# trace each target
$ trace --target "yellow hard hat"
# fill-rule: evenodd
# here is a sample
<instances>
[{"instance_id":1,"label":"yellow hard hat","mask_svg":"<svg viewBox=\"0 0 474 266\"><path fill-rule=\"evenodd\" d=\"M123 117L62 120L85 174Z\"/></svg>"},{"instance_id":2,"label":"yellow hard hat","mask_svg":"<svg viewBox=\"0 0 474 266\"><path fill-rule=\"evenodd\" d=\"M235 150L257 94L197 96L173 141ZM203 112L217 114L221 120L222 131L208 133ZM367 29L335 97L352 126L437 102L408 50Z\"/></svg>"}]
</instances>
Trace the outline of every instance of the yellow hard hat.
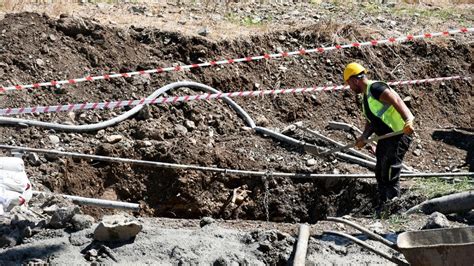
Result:
<instances>
[{"instance_id":1,"label":"yellow hard hat","mask_svg":"<svg viewBox=\"0 0 474 266\"><path fill-rule=\"evenodd\" d=\"M345 69L343 73L343 77L345 82L346 82L350 79L349 78L355 75L361 74L363 71L363 73L367 73L367 70L361 65L357 63L353 62L349 64L348 64Z\"/></svg>"}]
</instances>

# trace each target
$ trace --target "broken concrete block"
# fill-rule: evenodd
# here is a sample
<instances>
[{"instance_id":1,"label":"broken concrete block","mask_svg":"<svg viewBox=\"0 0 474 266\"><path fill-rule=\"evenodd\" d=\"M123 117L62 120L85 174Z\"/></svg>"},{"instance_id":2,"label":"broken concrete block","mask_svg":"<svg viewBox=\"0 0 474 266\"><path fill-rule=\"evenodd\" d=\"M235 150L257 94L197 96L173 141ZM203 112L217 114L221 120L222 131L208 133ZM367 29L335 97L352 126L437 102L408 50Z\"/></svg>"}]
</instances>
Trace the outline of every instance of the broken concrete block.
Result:
<instances>
[{"instance_id":1,"label":"broken concrete block","mask_svg":"<svg viewBox=\"0 0 474 266\"><path fill-rule=\"evenodd\" d=\"M99 223L94 232L94 239L100 241L125 241L134 238L142 229L142 225L135 221L130 221L125 217L118 215L113 216L104 217L103 221Z\"/></svg>"}]
</instances>

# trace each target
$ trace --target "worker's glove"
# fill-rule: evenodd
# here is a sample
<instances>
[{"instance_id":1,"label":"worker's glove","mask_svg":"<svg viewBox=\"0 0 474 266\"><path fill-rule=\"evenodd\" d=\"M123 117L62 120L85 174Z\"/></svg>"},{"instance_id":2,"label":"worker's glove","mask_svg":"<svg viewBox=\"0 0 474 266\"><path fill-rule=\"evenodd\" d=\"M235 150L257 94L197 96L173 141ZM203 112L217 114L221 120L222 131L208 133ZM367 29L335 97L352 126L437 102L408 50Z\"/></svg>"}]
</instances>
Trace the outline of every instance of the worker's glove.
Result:
<instances>
[{"instance_id":1,"label":"worker's glove","mask_svg":"<svg viewBox=\"0 0 474 266\"><path fill-rule=\"evenodd\" d=\"M410 135L414 132L414 128L413 124L414 118L410 118L412 119L407 119L405 122L404 128L403 129L403 133L406 135Z\"/></svg>"},{"instance_id":2,"label":"worker's glove","mask_svg":"<svg viewBox=\"0 0 474 266\"><path fill-rule=\"evenodd\" d=\"M356 148L361 149L366 145L366 137L365 139L362 135L361 137L357 138L355 145Z\"/></svg>"}]
</instances>

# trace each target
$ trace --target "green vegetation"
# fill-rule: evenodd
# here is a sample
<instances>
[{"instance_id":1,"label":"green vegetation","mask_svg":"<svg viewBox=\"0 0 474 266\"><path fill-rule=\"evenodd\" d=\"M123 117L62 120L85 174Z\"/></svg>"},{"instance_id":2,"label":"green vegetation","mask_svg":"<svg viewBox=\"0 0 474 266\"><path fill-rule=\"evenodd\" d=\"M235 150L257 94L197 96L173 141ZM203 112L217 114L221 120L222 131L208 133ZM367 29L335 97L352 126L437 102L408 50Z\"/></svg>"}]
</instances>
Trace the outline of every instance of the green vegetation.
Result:
<instances>
[{"instance_id":1,"label":"green vegetation","mask_svg":"<svg viewBox=\"0 0 474 266\"><path fill-rule=\"evenodd\" d=\"M386 221L389 225L390 229L396 232L403 231L404 231L407 229L405 228L408 223L408 220L406 216L398 214L393 214L395 215L390 215L386 220Z\"/></svg>"},{"instance_id":2,"label":"green vegetation","mask_svg":"<svg viewBox=\"0 0 474 266\"><path fill-rule=\"evenodd\" d=\"M246 26L249 26L258 25L262 24L262 20L257 18L248 17L244 17L241 21L242 24Z\"/></svg>"},{"instance_id":3,"label":"green vegetation","mask_svg":"<svg viewBox=\"0 0 474 266\"><path fill-rule=\"evenodd\" d=\"M265 22L263 19L256 17L250 16L244 17L242 18L237 15L233 13L228 13L224 16L225 20L226 20L235 24L237 24L245 26L259 26L263 25L272 20L272 18L270 17L265 19Z\"/></svg>"},{"instance_id":4,"label":"green vegetation","mask_svg":"<svg viewBox=\"0 0 474 266\"><path fill-rule=\"evenodd\" d=\"M458 178L455 182L441 179L439 178L428 178L420 179L416 180L416 183L412 189L413 190L425 196L430 199L433 198L458 192L470 190L474 188L469 177L461 177L463 178Z\"/></svg>"},{"instance_id":5,"label":"green vegetation","mask_svg":"<svg viewBox=\"0 0 474 266\"><path fill-rule=\"evenodd\" d=\"M457 16L459 13L459 8L456 12L456 9L450 7L447 7L443 8L436 8L432 9L424 8L394 8L394 14L398 15L419 16L423 18L439 18L443 20L447 20Z\"/></svg>"}]
</instances>

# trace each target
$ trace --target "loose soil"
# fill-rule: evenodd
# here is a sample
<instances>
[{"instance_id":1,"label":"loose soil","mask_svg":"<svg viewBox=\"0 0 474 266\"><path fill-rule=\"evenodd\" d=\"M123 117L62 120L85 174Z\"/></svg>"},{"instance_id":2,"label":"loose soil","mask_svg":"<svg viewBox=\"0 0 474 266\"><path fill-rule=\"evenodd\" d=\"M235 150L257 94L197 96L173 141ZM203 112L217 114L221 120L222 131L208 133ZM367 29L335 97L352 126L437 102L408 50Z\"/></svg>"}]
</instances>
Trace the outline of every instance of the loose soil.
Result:
<instances>
[{"instance_id":1,"label":"loose soil","mask_svg":"<svg viewBox=\"0 0 474 266\"><path fill-rule=\"evenodd\" d=\"M261 178L153 168L121 164L109 164L69 159L43 158L43 163L37 167L28 164L28 171L37 188L61 193L100 198L110 196L119 200L144 203L145 214L156 216L196 218L210 216L232 219L266 219L289 222L314 222L328 215L344 215L360 209L361 213L370 214L376 196L374 182L347 180L338 180L332 184L318 180L295 180L269 177L265 180ZM110 28L88 20L65 16L55 19L33 13L7 14L0 24L2 31L1 74L4 85L71 78L110 72L125 72L179 64L190 64L220 58L237 58L281 49L287 51L335 41L332 32L340 32L337 41L344 43L356 36L359 40L371 35L366 28L340 24L317 24L292 30L248 37L230 41L212 41L205 38L147 28L130 27L126 29ZM316 158L316 165L308 167L305 162L310 156L295 148L247 130L244 123L225 103L218 101L151 106L138 115L114 127L86 134L64 133L38 128L1 127L4 143L43 148L56 148L87 153L147 160L238 169L323 173L348 173L367 172L364 168L330 158ZM368 66L374 79L393 80L458 75L469 76L472 70L472 45L463 41L466 37L457 36L449 39L424 40L397 45L345 50L338 52L191 70L100 82L86 83L60 88L46 88L8 93L2 99L2 107L41 105L74 102L142 98L164 85L176 80L193 80L226 91L309 86L341 82L341 71L347 62L358 60ZM406 163L422 171L437 171L472 168L472 134L437 130L445 128L472 128L472 83L467 80L396 88L403 97L410 96L409 105L417 118L418 136L413 148L422 149L419 158L409 152ZM328 122L333 120L362 125L362 119L352 93L346 91L320 93L312 95L283 96L235 100L260 124L277 130L298 121L345 142L353 141L353 136L326 129ZM44 114L34 117L39 120L83 124L91 123L117 116L118 111L96 111L68 114ZM226 204L234 189L249 191L243 205ZM120 133L125 139L115 144L105 143L105 137ZM49 135L59 135L60 143L54 146L48 140ZM186 88L169 94L194 93ZM466 140L455 144L451 139L459 136ZM184 132L178 125L189 126Z\"/></svg>"},{"instance_id":2,"label":"loose soil","mask_svg":"<svg viewBox=\"0 0 474 266\"><path fill-rule=\"evenodd\" d=\"M332 21L316 22L312 25L220 41L152 28L135 26L116 28L103 25L89 19L65 15L58 19L34 13L6 14L0 25L2 31L0 61L1 85L66 79L106 73L132 71L203 62L221 58L236 58L280 50L287 51L348 42L355 39L368 40L382 35L370 31L370 27L342 24ZM62 158L41 157L41 166L27 165L29 175L38 189L89 197L106 198L143 203L145 215L190 218L210 216L228 219L254 219L293 222L314 222L328 215L343 215L356 212L363 215L371 215L376 195L373 181L338 180L330 182L322 180L295 180L271 177L261 178L154 168L122 164L112 164ZM0 131L5 143L32 147L61 149L86 153L156 161L237 169L319 173L353 173L368 172L365 168L332 158L315 158L316 164L310 167L305 164L312 157L298 149L249 131L244 122L222 101L199 102L150 106L134 117L114 127L86 134L66 133L39 128L2 127ZM347 49L322 55L316 54L167 73L68 86L19 91L2 95L2 107L11 107L140 98L145 97L161 86L180 80L197 81L225 92L241 90L298 87L341 83L341 72L346 63L356 60L369 67L371 78L386 80L412 79L458 75L471 76L473 49L468 36L453 37L358 49ZM405 162L419 171L473 170L472 115L472 82L468 79L447 82L397 87L397 91L405 98L416 117L418 133L411 151L418 150L417 155L409 152ZM354 140L354 136L328 129L328 121L341 121L362 126L363 120L353 95L348 91L235 100L261 125L280 130L292 123L301 121L308 126L346 143ZM114 117L120 110L36 115L22 117L61 123L88 124ZM235 189L249 192L242 205L227 204ZM121 134L124 139L114 144L106 143L106 136ZM168 93L172 95L195 93L187 88ZM47 138L51 135L59 136L60 144L52 144ZM310 141L309 137L296 132L293 137ZM453 128L467 129L463 131L445 130Z\"/></svg>"},{"instance_id":3,"label":"loose soil","mask_svg":"<svg viewBox=\"0 0 474 266\"><path fill-rule=\"evenodd\" d=\"M270 8L282 11L263 30L255 25L224 32L229 25L209 22L216 29L207 37L198 36L193 17L177 24L185 26L177 30L165 22L172 20L175 8L185 13L196 7L168 6L161 18L155 8L146 20L135 14L129 23L109 23L105 15L110 9L88 6L73 15L39 14L34 12L6 13L0 23L0 84L4 86L148 69L204 62L224 58L236 58L267 53L348 43L354 40L364 41L426 29L440 31L473 22L470 5L449 22L436 19L431 22L415 16L398 17L389 11L377 17L362 15L347 24L336 20L331 16L347 14L349 10L339 7L316 11L307 6L299 6L297 11L318 14L304 21L294 12L295 19L285 20L286 6ZM372 217L377 196L374 180L297 180L267 176L263 178L155 168L39 155L40 164L25 157L27 171L35 189L81 196L142 203L142 211L133 215L158 219L145 221L145 235L169 239L178 232L165 230L171 221L162 217L190 219L210 216L223 220L213 234L222 231L226 222L235 227L249 228L273 226L294 236L295 225L284 228L283 223L317 222L328 216ZM149 106L133 117L116 126L89 133L68 133L34 127L0 126L0 142L7 144L155 161L247 170L316 173L370 173L368 169L331 157L313 157L299 149L253 132L236 113L222 101L200 101L180 104ZM390 80L416 79L457 75L471 76L474 69L472 35L457 35L446 38L436 38L394 45L341 50L333 52L204 68L73 85L10 92L0 95L0 108L144 98L159 88L174 81L189 80L203 83L224 92L341 84L344 65L355 60L367 65L371 79ZM419 171L474 171L474 159L472 82L468 79L395 88L416 115L417 134L405 162ZM363 119L353 94L348 91L234 99L260 125L279 131L296 121L345 143L354 141L354 135L327 128L329 121L347 122L362 127ZM293 237L265 231L259 233L225 232L224 237L240 252L235 259L209 257L208 263L219 265L233 262L282 264L290 257L295 241ZM90 124L117 116L123 110L115 110L19 116L23 118L61 123ZM351 244L348 249L319 243L310 245L309 258L317 262L320 257L336 262L338 257L363 252ZM170 263L180 262L179 254L185 254L183 262L194 262L193 256L208 256L204 249L194 254L186 253L197 247L176 248L184 239L177 239L175 244L153 243L152 248L167 250ZM396 213L425 199L409 190L412 182L403 182L404 195L401 201L390 208ZM127 259L136 250L142 251L143 263L147 263L147 238L137 238L136 246L114 250ZM37 245L49 245L40 241L62 241L71 235L57 230L38 237ZM97 217L113 212L85 206L82 210ZM235 11L239 20L265 10L250 11L242 8ZM17 258L20 246L2 256L5 260L25 261ZM297 139L315 142L310 136L298 131L286 133ZM350 261L385 263L365 254ZM205 227L188 233L198 235L197 241L210 234ZM191 89L183 88L166 95L195 94ZM108 144L107 137L120 134L123 140ZM238 221L242 219L279 222L258 224ZM234 192L244 195L242 202L230 201ZM77 247L67 245L65 254L76 254ZM175 220L184 223L196 227L196 220ZM255 241L255 246L241 246L243 240ZM122 16L123 9L113 6L115 16ZM202 7L192 12L210 14L208 9ZM60 143L50 142L51 135L59 137ZM90 18L89 9L98 14L96 19ZM265 239L272 239L279 244L267 244ZM163 221L161 230L152 226ZM308 159L314 159L316 163L308 166ZM149 19L159 22L146 24Z\"/></svg>"}]
</instances>

